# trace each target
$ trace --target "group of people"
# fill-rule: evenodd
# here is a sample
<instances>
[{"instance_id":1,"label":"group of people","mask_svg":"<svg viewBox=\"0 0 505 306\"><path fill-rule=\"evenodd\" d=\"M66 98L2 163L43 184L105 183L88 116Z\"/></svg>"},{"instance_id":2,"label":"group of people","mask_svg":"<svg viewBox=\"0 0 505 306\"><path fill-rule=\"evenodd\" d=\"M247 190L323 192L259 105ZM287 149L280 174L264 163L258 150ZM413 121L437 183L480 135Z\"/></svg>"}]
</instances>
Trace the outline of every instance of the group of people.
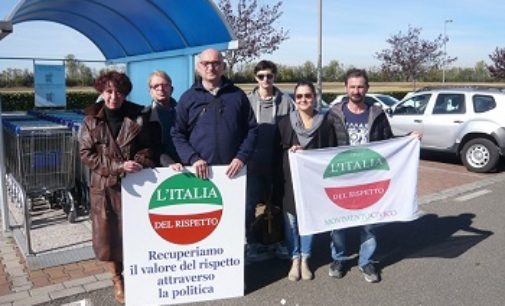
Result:
<instances>
[{"instance_id":1,"label":"group of people","mask_svg":"<svg viewBox=\"0 0 505 306\"><path fill-rule=\"evenodd\" d=\"M294 101L274 85L277 69L273 62L265 60L259 62L254 69L257 86L248 96L224 76L225 66L221 52L208 48L199 54L196 67L199 78L176 102L171 96L173 90L171 78L163 71L155 71L148 79L149 92L153 100L148 108L125 100L133 86L124 73L111 71L101 75L95 82L95 88L103 99L85 109L86 116L80 130L80 157L91 171L90 190L93 249L97 259L105 262L112 275L115 300L124 304L121 205L121 179L127 174L137 172L146 167L169 166L180 172L184 166L192 166L196 176L202 179L210 178L210 165L227 165L226 175L233 179L247 163L246 220L247 257L253 261L262 259L261 245L250 231L254 217L257 203L273 203L282 207L285 220L285 244L277 244L274 252L293 261L288 274L288 280L311 280L313 276L308 260L311 254L312 235L300 236L298 230L295 203L287 152L345 145L357 145L393 137L386 115L379 107L365 105L364 98L369 86L365 70L351 69L346 74L345 87L350 100L333 106L328 113L317 112L315 86L309 81L299 81L294 88ZM372 260L377 244L373 225L361 227L361 245L359 255L359 267L368 282L376 282L381 280ZM344 276L350 259L345 238L347 233L345 229L331 232L331 253L333 260L328 274L336 279Z\"/></svg>"}]
</instances>

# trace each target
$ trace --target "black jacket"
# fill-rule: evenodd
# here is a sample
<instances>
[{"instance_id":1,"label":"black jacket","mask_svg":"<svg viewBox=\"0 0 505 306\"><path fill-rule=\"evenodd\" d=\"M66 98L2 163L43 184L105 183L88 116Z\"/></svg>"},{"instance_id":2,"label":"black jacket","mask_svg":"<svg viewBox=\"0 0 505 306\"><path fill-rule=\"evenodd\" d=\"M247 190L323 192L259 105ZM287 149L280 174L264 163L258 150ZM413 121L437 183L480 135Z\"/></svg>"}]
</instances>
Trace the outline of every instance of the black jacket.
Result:
<instances>
[{"instance_id":1,"label":"black jacket","mask_svg":"<svg viewBox=\"0 0 505 306\"><path fill-rule=\"evenodd\" d=\"M385 113L379 106L371 105L369 111L368 125L369 129L369 142L384 140L393 138L393 134L389 122ZM328 116L328 120L333 129L339 145L349 145L349 136L345 127L345 117L342 109L346 102L340 102L333 106L329 111Z\"/></svg>"},{"instance_id":2,"label":"black jacket","mask_svg":"<svg viewBox=\"0 0 505 306\"><path fill-rule=\"evenodd\" d=\"M296 214L294 196L288 154L288 150L294 145L300 145L299 141L295 131L294 131L290 121L289 115L282 117L279 122L275 140L276 145L274 158L276 167L274 178L273 199L275 205L282 205L284 210L292 214ZM335 138L334 131L326 115L315 136L306 147L306 149L315 149L338 146Z\"/></svg>"}]
</instances>

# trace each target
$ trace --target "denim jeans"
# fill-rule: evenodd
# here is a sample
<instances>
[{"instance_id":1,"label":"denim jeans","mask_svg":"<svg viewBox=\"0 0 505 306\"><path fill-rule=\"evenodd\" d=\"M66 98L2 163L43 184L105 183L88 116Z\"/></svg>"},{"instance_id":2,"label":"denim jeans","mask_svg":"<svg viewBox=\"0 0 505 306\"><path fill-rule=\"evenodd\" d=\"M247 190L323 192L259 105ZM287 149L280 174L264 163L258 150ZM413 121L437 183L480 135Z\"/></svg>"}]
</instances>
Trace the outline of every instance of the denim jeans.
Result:
<instances>
[{"instance_id":1,"label":"denim jeans","mask_svg":"<svg viewBox=\"0 0 505 306\"><path fill-rule=\"evenodd\" d=\"M251 231L251 226L255 218L255 211L257 203L266 203L269 195L272 189L272 179L270 176L262 175L251 175L247 174L246 193L246 225L246 239L248 244L252 243L256 243Z\"/></svg>"},{"instance_id":2,"label":"denim jeans","mask_svg":"<svg viewBox=\"0 0 505 306\"><path fill-rule=\"evenodd\" d=\"M310 257L311 253L312 245L313 235L309 235L301 236L299 234L297 220L296 216L288 212L284 212L285 234L285 239L292 259L299 258L299 257L306 258Z\"/></svg>"},{"instance_id":3,"label":"denim jeans","mask_svg":"<svg viewBox=\"0 0 505 306\"><path fill-rule=\"evenodd\" d=\"M358 265L362 267L371 262L377 246L377 243L375 234L375 230L377 227L377 225L371 225L359 226L361 243L360 247ZM346 238L347 234L350 229L342 229L338 230L333 230L330 235L331 237L331 242L330 246L332 259L335 261L343 261L351 259L347 253L346 242Z\"/></svg>"}]
</instances>

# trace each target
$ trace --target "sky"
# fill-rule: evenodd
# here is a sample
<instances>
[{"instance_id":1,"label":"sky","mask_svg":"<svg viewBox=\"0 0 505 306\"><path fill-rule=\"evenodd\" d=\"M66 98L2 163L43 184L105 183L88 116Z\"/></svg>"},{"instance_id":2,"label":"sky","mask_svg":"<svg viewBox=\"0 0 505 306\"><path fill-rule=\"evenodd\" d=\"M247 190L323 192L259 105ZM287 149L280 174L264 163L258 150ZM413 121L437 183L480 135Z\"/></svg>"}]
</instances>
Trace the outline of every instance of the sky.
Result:
<instances>
[{"instance_id":1,"label":"sky","mask_svg":"<svg viewBox=\"0 0 505 306\"><path fill-rule=\"evenodd\" d=\"M502 14L505 10L505 0L413 0L409 1L375 0L352 1L348 0L323 0L323 36L322 61L324 65L333 59L347 67L353 66L367 68L380 66L380 61L374 56L378 52L389 47L385 40L400 32L406 33L409 26L422 28L421 38L431 40L444 33L444 24L449 40L446 47L449 56L459 58L451 65L457 67L474 67L479 60L490 64L489 55L498 47L505 48L505 36L502 31L505 27L505 19ZM78 60L100 60L104 58L98 49L85 37L77 31L58 24L47 22L27 22L14 25L14 32L0 41L0 57L64 58L68 54L74 54ZM284 65L300 65L307 61L317 62L318 54L318 0L284 0L282 6L283 14L275 26L289 30L290 38L282 44L278 50L261 58L268 59ZM0 72L8 67L17 68L31 68L31 61L0 60ZM18 0L0 0L0 20L7 17ZM276 0L257 0L261 4L273 4ZM445 20L453 20L449 24Z\"/></svg>"}]
</instances>

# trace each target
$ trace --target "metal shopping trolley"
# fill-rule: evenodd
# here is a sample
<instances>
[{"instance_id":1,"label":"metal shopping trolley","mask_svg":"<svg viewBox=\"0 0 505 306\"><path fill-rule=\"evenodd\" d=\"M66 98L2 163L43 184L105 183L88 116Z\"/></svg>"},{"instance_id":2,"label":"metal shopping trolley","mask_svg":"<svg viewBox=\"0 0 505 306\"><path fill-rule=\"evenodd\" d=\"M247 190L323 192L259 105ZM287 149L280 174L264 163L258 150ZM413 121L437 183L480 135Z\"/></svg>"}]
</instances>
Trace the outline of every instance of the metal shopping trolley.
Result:
<instances>
[{"instance_id":1,"label":"metal shopping trolley","mask_svg":"<svg viewBox=\"0 0 505 306\"><path fill-rule=\"evenodd\" d=\"M65 206L73 206L74 199L70 191L73 187L75 182L75 171L74 148L75 144L72 132L67 126L39 118L22 117L2 116L6 156L6 168L9 174L9 183L13 192L9 192L12 202L18 207L23 209L28 254L33 254L30 236L32 199L42 196L51 198L50 203L58 202Z\"/></svg>"},{"instance_id":2,"label":"metal shopping trolley","mask_svg":"<svg viewBox=\"0 0 505 306\"><path fill-rule=\"evenodd\" d=\"M65 125L71 129L73 135L74 145L75 179L75 183L74 187L71 191L74 197L74 205L70 207L63 207L68 216L68 220L73 224L78 216L87 215L89 212L90 207L89 200L89 182L90 170L82 162L80 158L79 151L78 132L79 134L80 127L84 119L84 115L83 112L78 110L72 111L56 111L34 112L28 112L41 118Z\"/></svg>"}]
</instances>

